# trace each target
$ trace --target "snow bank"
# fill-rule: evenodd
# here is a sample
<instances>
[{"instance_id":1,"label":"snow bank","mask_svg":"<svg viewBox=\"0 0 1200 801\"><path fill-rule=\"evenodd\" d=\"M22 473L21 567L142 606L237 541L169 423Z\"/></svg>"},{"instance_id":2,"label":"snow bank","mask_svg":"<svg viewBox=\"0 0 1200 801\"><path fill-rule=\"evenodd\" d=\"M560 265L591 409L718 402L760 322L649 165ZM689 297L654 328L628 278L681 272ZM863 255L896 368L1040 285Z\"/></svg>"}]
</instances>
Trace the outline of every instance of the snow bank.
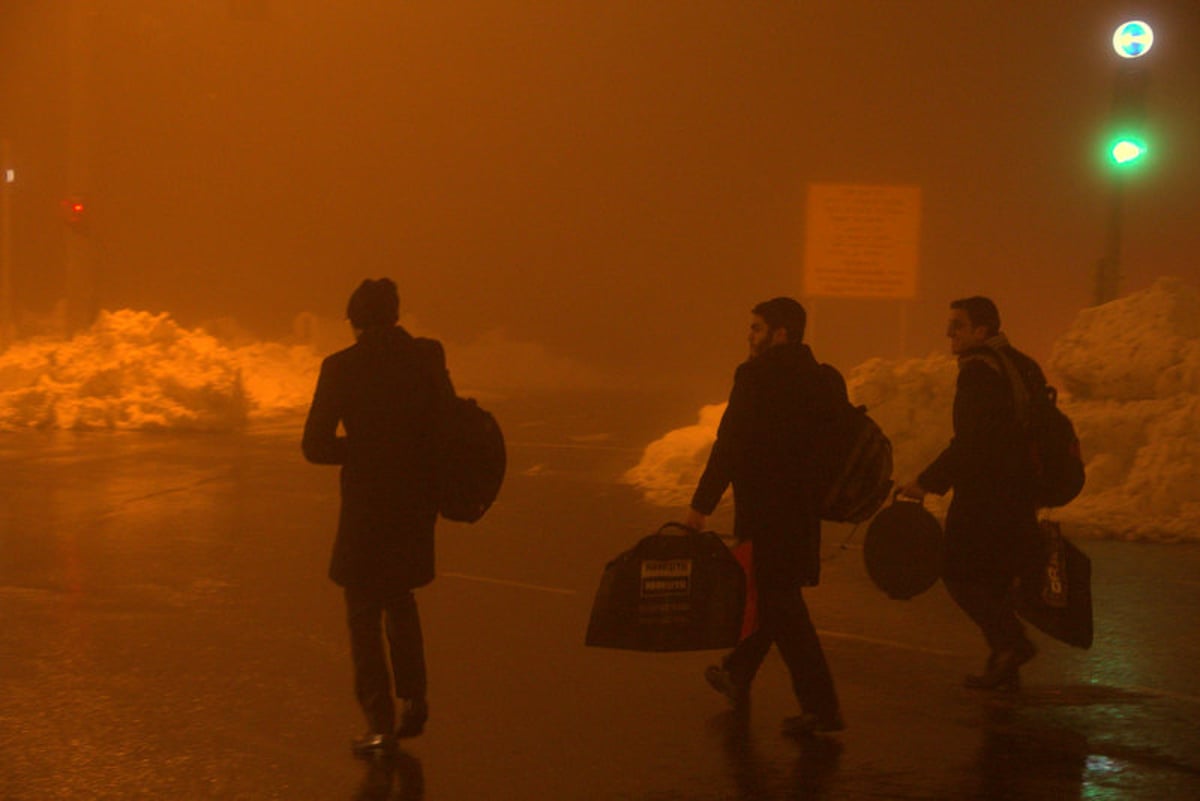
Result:
<instances>
[{"instance_id":1,"label":"snow bank","mask_svg":"<svg viewBox=\"0 0 1200 801\"><path fill-rule=\"evenodd\" d=\"M1087 485L1078 499L1054 515L1079 530L1131 539L1200 540L1200 292L1176 279L1162 278L1147 290L1080 313L1069 331L1057 342L1048 366L1069 395L1060 403L1076 424L1087 465Z\"/></svg>"},{"instance_id":2,"label":"snow bank","mask_svg":"<svg viewBox=\"0 0 1200 801\"><path fill-rule=\"evenodd\" d=\"M1048 513L1078 534L1162 541L1200 540L1200 293L1176 280L1164 278L1147 290L1099 307L1084 310L1057 344L1047 365L1052 380L1060 385L1060 405L1074 421L1081 440L1088 478L1083 494L1068 506ZM897 480L910 481L948 442L956 366L951 356L937 355L903 362L874 359L852 369L846 379L852 400L865 405L893 441ZM640 488L649 501L670 507L688 503L725 405L705 406L698 424L674 431L647 446L641 462L627 473L624 480ZM946 499L930 499L929 506L943 513Z\"/></svg>"},{"instance_id":3,"label":"snow bank","mask_svg":"<svg viewBox=\"0 0 1200 801\"><path fill-rule=\"evenodd\" d=\"M166 314L122 310L102 313L91 329L68 340L39 339L15 344L0 356L0 431L28 428L97 429L173 429L214 431L238 428L250 417L268 415L301 407L309 401L320 361L309 348L260 343L233 349L204 331L181 328Z\"/></svg>"},{"instance_id":4,"label":"snow bank","mask_svg":"<svg viewBox=\"0 0 1200 801\"><path fill-rule=\"evenodd\" d=\"M302 414L310 403L323 355L354 343L347 322L323 319L305 312L295 319L293 344L258 342L231 320L216 320L201 329L183 329L166 314L122 310L102 313L91 329L70 339L42 338L18 343L0 354L0 431L34 428L146 430L150 429L233 430L250 420ZM602 388L613 381L587 365L549 351L541 345L513 340L495 330L469 343L445 342L452 377L460 394L487 400L515 393L576 391ZM404 326L416 335L435 336L413 319L404 319Z\"/></svg>"},{"instance_id":5,"label":"snow bank","mask_svg":"<svg viewBox=\"0 0 1200 801\"><path fill-rule=\"evenodd\" d=\"M719 422L726 404L714 404L702 407L696 424L674 430L648 445L639 463L625 474L625 481L639 487L649 502L664 506L683 506L688 503L700 477Z\"/></svg>"}]
</instances>

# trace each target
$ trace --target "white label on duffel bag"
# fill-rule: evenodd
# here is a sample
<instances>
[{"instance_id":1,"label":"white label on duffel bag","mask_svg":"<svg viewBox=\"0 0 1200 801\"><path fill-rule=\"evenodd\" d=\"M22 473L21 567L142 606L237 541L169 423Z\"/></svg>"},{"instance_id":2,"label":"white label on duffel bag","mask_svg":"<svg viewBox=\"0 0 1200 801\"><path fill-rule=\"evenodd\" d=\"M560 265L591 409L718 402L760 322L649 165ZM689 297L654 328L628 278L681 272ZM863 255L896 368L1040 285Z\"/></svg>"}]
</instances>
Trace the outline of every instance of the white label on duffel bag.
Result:
<instances>
[{"instance_id":1,"label":"white label on duffel bag","mask_svg":"<svg viewBox=\"0 0 1200 801\"><path fill-rule=\"evenodd\" d=\"M670 595L689 595L692 570L692 559L672 559L670 560L644 560L641 564L641 597L646 598Z\"/></svg>"}]
</instances>

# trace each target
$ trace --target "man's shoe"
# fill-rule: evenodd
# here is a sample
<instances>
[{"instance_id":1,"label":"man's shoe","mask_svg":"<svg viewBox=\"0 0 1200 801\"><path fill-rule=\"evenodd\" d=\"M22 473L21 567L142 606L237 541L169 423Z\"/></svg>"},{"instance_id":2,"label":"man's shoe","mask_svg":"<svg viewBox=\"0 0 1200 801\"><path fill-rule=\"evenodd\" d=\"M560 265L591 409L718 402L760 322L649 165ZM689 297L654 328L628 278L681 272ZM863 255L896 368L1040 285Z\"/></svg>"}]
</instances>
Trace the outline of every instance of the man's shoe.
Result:
<instances>
[{"instance_id":1,"label":"man's shoe","mask_svg":"<svg viewBox=\"0 0 1200 801\"><path fill-rule=\"evenodd\" d=\"M968 675L964 681L964 686L970 689L1014 691L1020 688L1019 668L1033 658L1037 652L1036 647L1026 639L1012 649L992 654L989 658L985 672L981 675Z\"/></svg>"},{"instance_id":2,"label":"man's shoe","mask_svg":"<svg viewBox=\"0 0 1200 801\"><path fill-rule=\"evenodd\" d=\"M782 726L782 734L789 736L796 737L839 732L845 730L845 724L839 712L826 716L822 716L811 713L805 713L800 715L784 719Z\"/></svg>"},{"instance_id":3,"label":"man's shoe","mask_svg":"<svg viewBox=\"0 0 1200 801\"><path fill-rule=\"evenodd\" d=\"M406 700L400 724L396 730L395 737L401 739L415 737L422 734L429 715L428 704L424 698Z\"/></svg>"},{"instance_id":4,"label":"man's shoe","mask_svg":"<svg viewBox=\"0 0 1200 801\"><path fill-rule=\"evenodd\" d=\"M718 692L726 696L735 709L741 709L748 705L749 699L749 686L736 681L728 670L720 666L712 665L705 669L704 676L710 686Z\"/></svg>"},{"instance_id":5,"label":"man's shoe","mask_svg":"<svg viewBox=\"0 0 1200 801\"><path fill-rule=\"evenodd\" d=\"M391 734L369 732L352 740L352 751L355 756L363 758L368 758L385 755L393 750L395 746L395 740Z\"/></svg>"}]
</instances>

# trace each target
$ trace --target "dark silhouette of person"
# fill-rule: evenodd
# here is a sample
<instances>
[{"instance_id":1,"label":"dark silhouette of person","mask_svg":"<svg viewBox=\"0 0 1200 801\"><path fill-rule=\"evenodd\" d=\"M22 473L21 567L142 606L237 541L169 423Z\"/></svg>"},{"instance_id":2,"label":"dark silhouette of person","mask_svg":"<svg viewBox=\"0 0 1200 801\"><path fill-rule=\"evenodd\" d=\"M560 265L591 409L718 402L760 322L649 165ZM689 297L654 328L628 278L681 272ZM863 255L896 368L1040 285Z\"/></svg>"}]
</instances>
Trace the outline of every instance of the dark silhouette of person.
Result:
<instances>
[{"instance_id":1,"label":"dark silhouette of person","mask_svg":"<svg viewBox=\"0 0 1200 801\"><path fill-rule=\"evenodd\" d=\"M364 281L351 295L346 313L357 343L324 359L303 433L302 452L311 463L341 465L341 508L328 576L344 590L354 670L354 691L368 721L368 732L354 741L353 750L358 756L385 752L394 747L395 739L421 735L428 716L427 685L422 633L413 591L434 579L434 531L438 513L433 474L433 424L439 409L453 394L441 344L434 340L414 338L397 324L399 301L395 283L384 278ZM394 691L404 703L400 726L395 727ZM392 666L389 676L385 639Z\"/></svg>"},{"instance_id":2,"label":"dark silhouette of person","mask_svg":"<svg viewBox=\"0 0 1200 801\"><path fill-rule=\"evenodd\" d=\"M705 675L709 683L741 709L747 704L750 684L773 643L777 646L787 666L803 714L784 719L784 732L798 735L839 731L844 728L833 680L800 588L818 584L820 563L820 515L817 494L819 437L845 392L832 377L838 372L819 364L803 340L806 321L805 309L795 299L780 297L758 304L752 311L749 335L750 358L736 369L732 391L703 474L695 491L685 523L701 530L727 488L732 484L735 504L734 536L754 543L753 573L758 595L758 630L743 639L719 666L710 666Z\"/></svg>"},{"instance_id":3,"label":"dark silhouette of person","mask_svg":"<svg viewBox=\"0 0 1200 801\"><path fill-rule=\"evenodd\" d=\"M1025 437L1018 421L1014 389L993 352L999 350L1011 359L1019 374L1044 385L1045 379L1037 363L1011 346L1000 330L1000 316L994 303L986 297L976 296L951 302L947 335L959 365L953 408L953 436L948 446L919 476L899 489L902 495L920 500L928 492L939 494L955 490L946 516L943 582L952 598L982 631L990 650L983 674L966 676L965 686L976 689L1015 689L1019 684L1019 668L1037 653L1016 614L1013 581L1038 553L1036 507Z\"/></svg>"}]
</instances>

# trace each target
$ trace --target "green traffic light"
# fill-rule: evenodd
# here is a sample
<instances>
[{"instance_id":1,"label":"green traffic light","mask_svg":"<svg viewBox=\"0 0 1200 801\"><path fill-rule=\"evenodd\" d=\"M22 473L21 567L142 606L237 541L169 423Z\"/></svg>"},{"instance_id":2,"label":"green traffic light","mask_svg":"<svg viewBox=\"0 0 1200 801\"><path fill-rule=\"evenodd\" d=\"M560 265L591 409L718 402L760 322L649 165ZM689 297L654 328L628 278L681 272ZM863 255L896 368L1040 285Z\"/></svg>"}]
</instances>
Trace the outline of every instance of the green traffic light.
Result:
<instances>
[{"instance_id":1,"label":"green traffic light","mask_svg":"<svg viewBox=\"0 0 1200 801\"><path fill-rule=\"evenodd\" d=\"M1146 156L1148 149L1144 142L1131 137L1123 137L1115 141L1110 151L1110 156L1114 164L1120 167L1130 166L1140 161Z\"/></svg>"}]
</instances>

